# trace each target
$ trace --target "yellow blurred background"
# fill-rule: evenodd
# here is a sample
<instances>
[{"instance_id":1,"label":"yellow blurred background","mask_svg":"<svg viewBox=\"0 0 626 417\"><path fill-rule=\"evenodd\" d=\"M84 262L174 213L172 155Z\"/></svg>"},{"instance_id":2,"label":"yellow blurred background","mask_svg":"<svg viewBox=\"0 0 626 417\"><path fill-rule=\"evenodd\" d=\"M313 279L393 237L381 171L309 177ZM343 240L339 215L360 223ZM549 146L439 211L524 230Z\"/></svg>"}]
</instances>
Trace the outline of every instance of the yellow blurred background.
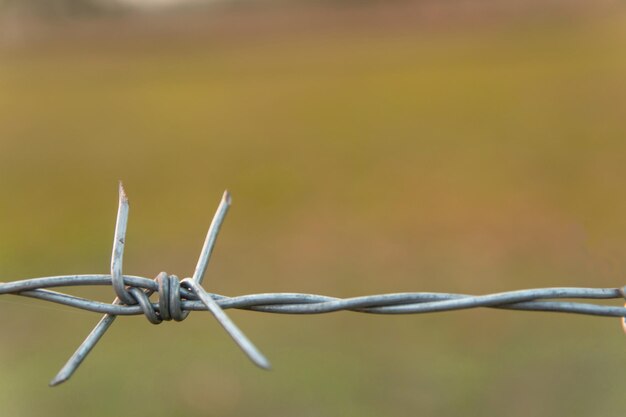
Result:
<instances>
[{"instance_id":1,"label":"yellow blurred background","mask_svg":"<svg viewBox=\"0 0 626 417\"><path fill-rule=\"evenodd\" d=\"M429 2L244 2L165 8L99 10L98 4L67 0L55 9L37 10L36 3L0 2L0 270L2 281L58 274L107 273L117 204L117 180L124 180L131 204L124 272L153 278L161 270L184 277L191 275L207 229L223 190L230 189L234 200L204 282L206 290L229 295L280 291L317 293L341 297L401 291L438 291L476 294L535 287L569 286L616 287L626 284L626 8L617 2ZM99 319L99 315L6 295L0 299L0 416L236 416L241 415L334 416L621 416L624 404L626 341L617 319L483 309L430 315L380 316L343 312L316 316L284 316L229 310L230 315L270 359L274 368L270 373L254 369L208 313L193 313L185 322L152 327L142 316L120 318L69 382L51 390L47 383ZM112 288L80 288L74 293L110 302L114 296Z\"/></svg>"}]
</instances>

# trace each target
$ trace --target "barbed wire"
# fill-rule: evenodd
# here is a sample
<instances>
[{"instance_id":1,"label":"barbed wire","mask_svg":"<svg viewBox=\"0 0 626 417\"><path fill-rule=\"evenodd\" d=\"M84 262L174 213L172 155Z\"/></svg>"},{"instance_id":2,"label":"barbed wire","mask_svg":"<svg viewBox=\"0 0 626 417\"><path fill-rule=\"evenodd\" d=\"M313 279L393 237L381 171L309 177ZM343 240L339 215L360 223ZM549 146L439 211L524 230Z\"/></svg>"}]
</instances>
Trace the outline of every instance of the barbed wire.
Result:
<instances>
[{"instance_id":1,"label":"barbed wire","mask_svg":"<svg viewBox=\"0 0 626 417\"><path fill-rule=\"evenodd\" d=\"M191 311L210 311L252 362L263 369L269 369L271 364L225 313L225 309L239 309L278 314L319 314L345 310L362 313L379 314L418 314L487 307L491 308L528 311L558 312L621 318L622 326L626 332L626 307L595 304L570 300L591 300L624 299L626 288L572 288L568 287L528 289L483 295L427 292L411 292L380 294L348 298L338 298L315 294L295 293L261 293L230 297L205 291L201 285L220 229L231 202L229 193L225 192L209 228L193 277L184 279L162 272L155 279L121 274L129 207L127 197L120 182L118 211L111 264L111 274L94 274L42 277L4 283L0 283L0 295L8 294L34 298L85 310L104 314L104 316L49 384L55 386L69 379L113 322L117 316L144 315L154 325L168 320L183 321ZM47 288L96 285L112 286L117 297L111 304L50 290ZM159 295L156 301L149 300L153 294Z\"/></svg>"}]
</instances>

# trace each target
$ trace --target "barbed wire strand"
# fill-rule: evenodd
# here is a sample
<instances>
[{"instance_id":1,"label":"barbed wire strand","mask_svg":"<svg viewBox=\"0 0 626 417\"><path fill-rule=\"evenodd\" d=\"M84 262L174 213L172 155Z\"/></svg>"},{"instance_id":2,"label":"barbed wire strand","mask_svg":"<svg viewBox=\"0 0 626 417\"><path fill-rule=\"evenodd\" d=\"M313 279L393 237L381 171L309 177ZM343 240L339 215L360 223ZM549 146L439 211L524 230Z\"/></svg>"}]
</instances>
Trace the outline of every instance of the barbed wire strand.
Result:
<instances>
[{"instance_id":1,"label":"barbed wire strand","mask_svg":"<svg viewBox=\"0 0 626 417\"><path fill-rule=\"evenodd\" d=\"M626 307L604 305L570 300L591 300L624 299L626 288L582 288L566 287L527 289L483 295L425 292L412 292L381 294L346 298L338 298L315 294L293 293L261 293L231 297L207 292L201 285L221 227L231 203L229 192L225 191L210 226L192 278L181 279L163 272L154 279L123 274L122 265L129 211L128 199L120 181L118 209L111 261L111 274L64 275L28 279L0 284L0 295L7 294L34 298L83 310L105 314L52 380L49 386L55 386L69 379L112 324L117 316L144 315L154 325L168 320L183 321L191 311L209 311L254 364L264 369L272 367L267 359L223 311L231 308L278 314L320 314L345 310L362 313L379 314L418 314L487 307L492 308L525 311L557 312L621 318L622 326L626 332ZM112 286L117 297L110 304L47 289L74 286ZM156 302L149 300L152 294L159 294Z\"/></svg>"}]
</instances>

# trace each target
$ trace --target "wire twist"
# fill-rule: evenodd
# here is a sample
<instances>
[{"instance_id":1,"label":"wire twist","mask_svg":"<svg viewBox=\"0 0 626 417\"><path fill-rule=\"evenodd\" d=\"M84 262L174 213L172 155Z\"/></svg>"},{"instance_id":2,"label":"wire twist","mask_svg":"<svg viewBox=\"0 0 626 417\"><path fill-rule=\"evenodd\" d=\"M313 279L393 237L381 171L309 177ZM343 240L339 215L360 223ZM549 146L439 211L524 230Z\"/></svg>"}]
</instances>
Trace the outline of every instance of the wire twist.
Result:
<instances>
[{"instance_id":1,"label":"wire twist","mask_svg":"<svg viewBox=\"0 0 626 417\"><path fill-rule=\"evenodd\" d=\"M54 387L70 378L116 318L121 315L144 315L150 323L158 324L164 321L182 321L193 311L210 311L245 354L259 367L269 369L271 364L265 357L223 311L232 308L279 314L320 314L344 310L372 314L417 314L486 307L491 308L528 311L561 312L596 316L619 317L626 333L626 307L604 305L570 300L597 300L626 298L626 288L544 288L520 290L483 295L423 292L381 294L341 299L322 295L297 293L264 293L230 297L206 292L201 285L221 226L231 202L230 195L225 191L209 229L193 277L181 280L176 276L162 272L154 279L122 274L122 264L129 207L126 195L120 182L118 212L114 238L110 274L68 275L27 279L0 284L0 295L7 294L35 298L93 312L104 313L103 317L50 383ZM97 285L112 286L117 296L111 304L50 290L48 288L78 286ZM159 297L155 302L149 299L154 293Z\"/></svg>"}]
</instances>

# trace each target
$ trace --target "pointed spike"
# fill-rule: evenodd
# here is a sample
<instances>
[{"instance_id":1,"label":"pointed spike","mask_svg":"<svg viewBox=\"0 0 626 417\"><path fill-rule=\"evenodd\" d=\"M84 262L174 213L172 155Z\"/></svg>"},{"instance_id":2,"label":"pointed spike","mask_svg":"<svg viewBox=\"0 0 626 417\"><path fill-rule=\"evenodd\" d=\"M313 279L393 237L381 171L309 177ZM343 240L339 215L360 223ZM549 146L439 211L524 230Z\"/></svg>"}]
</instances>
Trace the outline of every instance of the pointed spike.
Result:
<instances>
[{"instance_id":1,"label":"pointed spike","mask_svg":"<svg viewBox=\"0 0 626 417\"><path fill-rule=\"evenodd\" d=\"M120 179L119 181L118 189L119 195L120 203L128 204L128 199L126 193L124 189L123 183Z\"/></svg>"},{"instance_id":2,"label":"pointed spike","mask_svg":"<svg viewBox=\"0 0 626 417\"><path fill-rule=\"evenodd\" d=\"M232 203L232 197L229 191L227 190L225 190L222 197L222 201L224 201L229 207Z\"/></svg>"},{"instance_id":3,"label":"pointed spike","mask_svg":"<svg viewBox=\"0 0 626 417\"><path fill-rule=\"evenodd\" d=\"M49 387L54 387L59 385L64 382L66 382L69 377L66 378L59 373L48 383Z\"/></svg>"},{"instance_id":4,"label":"pointed spike","mask_svg":"<svg viewBox=\"0 0 626 417\"><path fill-rule=\"evenodd\" d=\"M211 223L193 275L193 280L200 284L202 283L212 252L216 242L217 236L230 206L231 202L231 196L229 192L225 191Z\"/></svg>"},{"instance_id":5,"label":"pointed spike","mask_svg":"<svg viewBox=\"0 0 626 417\"><path fill-rule=\"evenodd\" d=\"M73 354L53 379L50 381L49 386L56 386L68 380L75 372L90 352L115 320L116 316L112 315L106 314L98 323ZM120 304L120 300L116 298L113 302L113 304Z\"/></svg>"},{"instance_id":6,"label":"pointed spike","mask_svg":"<svg viewBox=\"0 0 626 417\"><path fill-rule=\"evenodd\" d=\"M254 364L263 369L268 370L272 369L269 361L237 326L217 303L200 285L190 278L186 278L180 283L189 287L198 297L240 348Z\"/></svg>"},{"instance_id":7,"label":"pointed spike","mask_svg":"<svg viewBox=\"0 0 626 417\"><path fill-rule=\"evenodd\" d=\"M125 287L122 273L123 257L126 238L126 233L129 214L129 206L128 199L121 181L119 183L119 199L117 216L114 237L111 261L111 268L112 284L117 297L127 304L134 304L134 298L130 295Z\"/></svg>"}]
</instances>

